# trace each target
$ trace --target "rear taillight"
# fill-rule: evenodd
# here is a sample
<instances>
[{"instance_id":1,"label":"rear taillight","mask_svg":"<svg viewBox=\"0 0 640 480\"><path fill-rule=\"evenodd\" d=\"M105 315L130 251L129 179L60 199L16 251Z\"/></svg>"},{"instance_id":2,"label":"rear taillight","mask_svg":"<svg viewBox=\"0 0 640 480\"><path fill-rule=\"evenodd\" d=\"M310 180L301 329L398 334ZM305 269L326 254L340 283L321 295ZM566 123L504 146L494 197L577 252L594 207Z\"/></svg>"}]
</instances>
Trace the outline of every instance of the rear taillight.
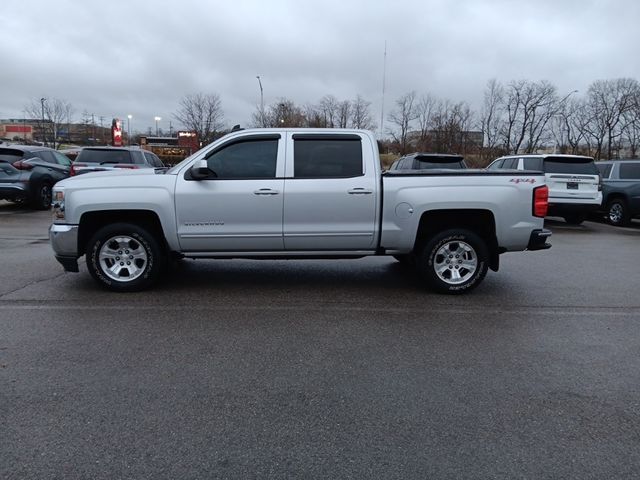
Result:
<instances>
[{"instance_id":1,"label":"rear taillight","mask_svg":"<svg viewBox=\"0 0 640 480\"><path fill-rule=\"evenodd\" d=\"M71 165L70 172L70 176L74 176L78 174L77 169L79 167L85 167L88 165L79 163L74 163Z\"/></svg>"},{"instance_id":2,"label":"rear taillight","mask_svg":"<svg viewBox=\"0 0 640 480\"><path fill-rule=\"evenodd\" d=\"M538 187L534 188L533 193L533 216L544 218L547 214L548 208L548 194L549 190L547 186L545 185Z\"/></svg>"},{"instance_id":3,"label":"rear taillight","mask_svg":"<svg viewBox=\"0 0 640 480\"><path fill-rule=\"evenodd\" d=\"M12 166L19 170L30 170L34 168L34 165L31 164L21 160L20 161L16 161L12 163Z\"/></svg>"}]
</instances>

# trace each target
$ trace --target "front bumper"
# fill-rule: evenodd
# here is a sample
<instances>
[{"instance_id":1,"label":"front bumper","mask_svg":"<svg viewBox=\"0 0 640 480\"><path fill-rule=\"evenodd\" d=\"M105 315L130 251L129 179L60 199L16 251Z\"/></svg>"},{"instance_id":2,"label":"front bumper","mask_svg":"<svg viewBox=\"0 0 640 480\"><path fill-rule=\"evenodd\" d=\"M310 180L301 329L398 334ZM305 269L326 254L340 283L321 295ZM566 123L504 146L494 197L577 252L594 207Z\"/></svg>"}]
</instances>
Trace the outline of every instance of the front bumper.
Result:
<instances>
[{"instance_id":1,"label":"front bumper","mask_svg":"<svg viewBox=\"0 0 640 480\"><path fill-rule=\"evenodd\" d=\"M551 230L545 229L537 229L531 232L529 243L528 242L527 250L533 251L547 249L551 248L551 244L545 242L552 234Z\"/></svg>"},{"instance_id":2,"label":"front bumper","mask_svg":"<svg viewBox=\"0 0 640 480\"><path fill-rule=\"evenodd\" d=\"M55 254L55 258L61 263L65 271L74 272L79 272L77 263L78 253L77 247L78 241L78 226L74 225L52 224L49 231L50 243Z\"/></svg>"}]
</instances>

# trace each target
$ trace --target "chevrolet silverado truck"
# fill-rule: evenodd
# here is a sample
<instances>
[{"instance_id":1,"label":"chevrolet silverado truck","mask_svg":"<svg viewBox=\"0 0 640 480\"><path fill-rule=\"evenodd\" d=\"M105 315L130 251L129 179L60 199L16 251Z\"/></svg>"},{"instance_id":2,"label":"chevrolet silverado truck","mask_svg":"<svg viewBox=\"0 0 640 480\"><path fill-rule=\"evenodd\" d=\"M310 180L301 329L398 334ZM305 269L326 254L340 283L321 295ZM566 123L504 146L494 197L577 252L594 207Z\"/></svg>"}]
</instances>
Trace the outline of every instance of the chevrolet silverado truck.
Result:
<instances>
[{"instance_id":1,"label":"chevrolet silverado truck","mask_svg":"<svg viewBox=\"0 0 640 480\"><path fill-rule=\"evenodd\" d=\"M88 271L99 284L114 291L136 291L152 286L172 258L325 258L330 259L388 255L417 268L427 286L438 292L455 294L472 290L483 280L489 268L498 271L500 254L511 251L547 249L550 232L542 227L547 210L548 192L543 172L522 171L444 170L382 172L376 138L368 131L333 129L256 129L232 132L166 171L147 169L89 173L56 183L53 193L53 222L50 228L50 241L56 257L66 271L78 272L78 258L85 254Z\"/></svg>"}]
</instances>

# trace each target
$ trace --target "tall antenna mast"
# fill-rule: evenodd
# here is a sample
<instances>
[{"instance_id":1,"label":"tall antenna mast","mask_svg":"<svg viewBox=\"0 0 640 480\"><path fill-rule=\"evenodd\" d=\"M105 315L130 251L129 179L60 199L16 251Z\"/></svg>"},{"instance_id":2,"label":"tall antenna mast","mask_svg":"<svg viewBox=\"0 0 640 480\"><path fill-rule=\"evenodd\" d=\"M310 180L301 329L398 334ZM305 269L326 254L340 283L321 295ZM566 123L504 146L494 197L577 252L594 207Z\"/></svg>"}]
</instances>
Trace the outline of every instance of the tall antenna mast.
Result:
<instances>
[{"instance_id":1,"label":"tall antenna mast","mask_svg":"<svg viewBox=\"0 0 640 480\"><path fill-rule=\"evenodd\" d=\"M382 102L381 109L380 132L380 137L381 139L383 134L384 120L384 105L385 97L386 75L386 67L387 47L387 43L385 39L384 55L383 62L383 68L382 91Z\"/></svg>"}]
</instances>

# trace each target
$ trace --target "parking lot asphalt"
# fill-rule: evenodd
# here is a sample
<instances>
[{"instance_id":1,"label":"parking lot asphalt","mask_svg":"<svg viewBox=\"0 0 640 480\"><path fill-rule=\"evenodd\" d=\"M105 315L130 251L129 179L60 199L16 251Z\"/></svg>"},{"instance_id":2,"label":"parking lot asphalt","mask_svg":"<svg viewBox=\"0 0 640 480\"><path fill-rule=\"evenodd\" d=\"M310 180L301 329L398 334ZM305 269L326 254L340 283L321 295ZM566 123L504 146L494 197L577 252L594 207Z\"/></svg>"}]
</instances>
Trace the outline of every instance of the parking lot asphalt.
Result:
<instances>
[{"instance_id":1,"label":"parking lot asphalt","mask_svg":"<svg viewBox=\"0 0 640 480\"><path fill-rule=\"evenodd\" d=\"M638 225L622 229L590 221L576 228L551 220L546 225L554 231L551 251L503 254L499 273L491 273L473 294L457 297L437 295L423 289L416 275L386 257L341 261L182 261L154 291L118 295L96 287L82 264L80 274L63 273L46 242L49 212L31 212L0 204L0 478L577 478L635 478L640 470L640 332L640 300L637 293L640 235Z\"/></svg>"}]
</instances>

